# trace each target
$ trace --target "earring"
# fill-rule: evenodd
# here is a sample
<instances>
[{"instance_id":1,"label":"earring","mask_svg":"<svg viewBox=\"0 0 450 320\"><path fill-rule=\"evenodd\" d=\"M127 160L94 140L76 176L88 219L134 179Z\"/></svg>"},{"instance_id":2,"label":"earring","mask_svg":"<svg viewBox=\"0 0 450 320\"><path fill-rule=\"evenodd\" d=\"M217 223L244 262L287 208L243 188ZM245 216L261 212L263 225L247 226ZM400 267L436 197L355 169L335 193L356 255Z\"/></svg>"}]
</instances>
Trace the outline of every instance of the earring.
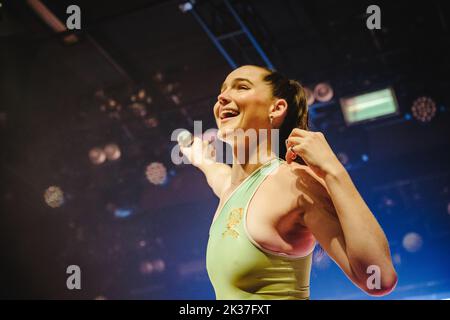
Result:
<instances>
[{"instance_id":1,"label":"earring","mask_svg":"<svg viewBox=\"0 0 450 320\"><path fill-rule=\"evenodd\" d=\"M270 122L271 127L273 127L273 117L271 116L269 116Z\"/></svg>"}]
</instances>

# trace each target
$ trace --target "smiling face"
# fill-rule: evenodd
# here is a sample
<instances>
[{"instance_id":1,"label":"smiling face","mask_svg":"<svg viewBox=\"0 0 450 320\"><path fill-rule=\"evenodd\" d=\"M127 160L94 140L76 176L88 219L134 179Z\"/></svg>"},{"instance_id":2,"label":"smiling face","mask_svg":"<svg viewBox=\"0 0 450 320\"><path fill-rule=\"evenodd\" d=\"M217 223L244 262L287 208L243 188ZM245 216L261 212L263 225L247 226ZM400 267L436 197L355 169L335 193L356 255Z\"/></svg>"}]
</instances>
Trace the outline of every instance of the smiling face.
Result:
<instances>
[{"instance_id":1,"label":"smiling face","mask_svg":"<svg viewBox=\"0 0 450 320\"><path fill-rule=\"evenodd\" d=\"M269 84L264 81L264 77L269 72L256 66L244 66L234 70L228 75L223 84L221 90L218 100L214 107L214 114L219 132L231 131L238 128L244 130L251 129L266 129L270 128L269 113L270 115L270 108L273 103L272 90Z\"/></svg>"}]
</instances>

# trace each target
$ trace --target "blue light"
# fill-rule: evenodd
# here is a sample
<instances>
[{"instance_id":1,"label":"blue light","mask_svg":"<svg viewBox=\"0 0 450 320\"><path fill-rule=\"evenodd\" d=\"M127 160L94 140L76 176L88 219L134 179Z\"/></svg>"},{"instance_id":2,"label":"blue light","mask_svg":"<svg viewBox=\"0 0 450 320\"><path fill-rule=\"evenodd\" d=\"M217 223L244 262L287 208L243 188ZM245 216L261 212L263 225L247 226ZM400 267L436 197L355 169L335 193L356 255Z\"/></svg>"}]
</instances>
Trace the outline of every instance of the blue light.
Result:
<instances>
[{"instance_id":1,"label":"blue light","mask_svg":"<svg viewBox=\"0 0 450 320\"><path fill-rule=\"evenodd\" d=\"M179 9L184 13L185 13L192 10L193 8L193 4L190 2L187 2L183 3L179 5Z\"/></svg>"},{"instance_id":2,"label":"blue light","mask_svg":"<svg viewBox=\"0 0 450 320\"><path fill-rule=\"evenodd\" d=\"M407 113L404 115L405 120L411 120L412 117L411 114Z\"/></svg>"},{"instance_id":3,"label":"blue light","mask_svg":"<svg viewBox=\"0 0 450 320\"><path fill-rule=\"evenodd\" d=\"M364 162L367 162L369 159L368 155L365 154L364 153L361 157Z\"/></svg>"},{"instance_id":4,"label":"blue light","mask_svg":"<svg viewBox=\"0 0 450 320\"><path fill-rule=\"evenodd\" d=\"M119 208L114 211L114 216L118 218L126 218L128 217L132 214L132 210L130 209Z\"/></svg>"}]
</instances>

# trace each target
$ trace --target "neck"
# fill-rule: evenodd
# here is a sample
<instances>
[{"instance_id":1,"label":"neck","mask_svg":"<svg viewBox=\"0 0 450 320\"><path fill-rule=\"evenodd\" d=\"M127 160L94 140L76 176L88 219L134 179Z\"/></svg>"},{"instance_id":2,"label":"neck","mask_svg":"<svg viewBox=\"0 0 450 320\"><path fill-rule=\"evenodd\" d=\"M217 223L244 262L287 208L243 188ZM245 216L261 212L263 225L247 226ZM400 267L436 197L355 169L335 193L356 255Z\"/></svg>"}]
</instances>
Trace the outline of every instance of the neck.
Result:
<instances>
[{"instance_id":1,"label":"neck","mask_svg":"<svg viewBox=\"0 0 450 320\"><path fill-rule=\"evenodd\" d=\"M261 166L269 161L274 159L278 157L272 150L270 140L270 138L265 141L260 141L254 146L249 145L248 140L244 141L245 146L237 144L233 146L233 162L231 174L231 185L237 185L241 182L247 177Z\"/></svg>"}]
</instances>

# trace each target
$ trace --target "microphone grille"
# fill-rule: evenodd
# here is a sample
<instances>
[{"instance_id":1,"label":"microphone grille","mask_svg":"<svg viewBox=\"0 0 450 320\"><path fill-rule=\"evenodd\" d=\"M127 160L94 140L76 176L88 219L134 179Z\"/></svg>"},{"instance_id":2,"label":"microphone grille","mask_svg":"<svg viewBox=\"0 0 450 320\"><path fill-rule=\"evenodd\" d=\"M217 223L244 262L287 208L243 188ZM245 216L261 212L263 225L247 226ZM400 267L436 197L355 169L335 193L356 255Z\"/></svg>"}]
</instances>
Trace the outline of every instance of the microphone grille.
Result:
<instances>
[{"instance_id":1,"label":"microphone grille","mask_svg":"<svg viewBox=\"0 0 450 320\"><path fill-rule=\"evenodd\" d=\"M192 134L187 130L184 130L180 132L177 137L177 140L180 146L184 147L188 147L192 144L193 138Z\"/></svg>"}]
</instances>

